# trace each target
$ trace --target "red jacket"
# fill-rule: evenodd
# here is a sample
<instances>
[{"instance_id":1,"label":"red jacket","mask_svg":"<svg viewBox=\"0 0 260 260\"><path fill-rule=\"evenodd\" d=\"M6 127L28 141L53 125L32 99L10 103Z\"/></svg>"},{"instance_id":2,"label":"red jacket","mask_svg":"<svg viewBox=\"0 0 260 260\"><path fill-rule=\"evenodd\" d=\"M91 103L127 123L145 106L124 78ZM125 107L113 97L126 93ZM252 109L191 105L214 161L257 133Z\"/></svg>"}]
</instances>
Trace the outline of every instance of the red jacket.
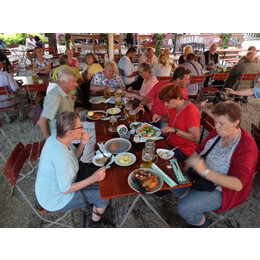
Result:
<instances>
[{"instance_id":1,"label":"red jacket","mask_svg":"<svg viewBox=\"0 0 260 260\"><path fill-rule=\"evenodd\" d=\"M245 130L241 128L241 138L231 158L229 171L227 175L236 177L240 180L243 186L242 190L237 191L222 187L222 207L216 211L218 212L225 211L235 207L243 203L247 198L249 196L258 158L258 149L256 144L254 140ZM210 133L204 141L196 148L196 152L199 154L204 148L207 141L215 137L217 133L215 129L210 132Z\"/></svg>"}]
</instances>

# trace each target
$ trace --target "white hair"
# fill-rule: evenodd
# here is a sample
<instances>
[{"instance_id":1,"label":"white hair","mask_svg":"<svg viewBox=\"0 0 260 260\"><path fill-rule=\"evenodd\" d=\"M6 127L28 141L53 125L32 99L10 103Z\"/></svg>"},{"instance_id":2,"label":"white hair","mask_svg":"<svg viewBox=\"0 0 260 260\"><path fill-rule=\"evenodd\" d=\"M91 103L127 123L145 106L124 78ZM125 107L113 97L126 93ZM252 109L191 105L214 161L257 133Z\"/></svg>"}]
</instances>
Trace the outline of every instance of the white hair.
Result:
<instances>
[{"instance_id":1,"label":"white hair","mask_svg":"<svg viewBox=\"0 0 260 260\"><path fill-rule=\"evenodd\" d=\"M71 69L67 68L61 68L58 73L58 82L65 81L67 81L71 79L77 79L77 76Z\"/></svg>"},{"instance_id":2,"label":"white hair","mask_svg":"<svg viewBox=\"0 0 260 260\"><path fill-rule=\"evenodd\" d=\"M104 66L104 70L105 69L113 67L116 69L117 67L116 63L112 61L107 61Z\"/></svg>"}]
</instances>

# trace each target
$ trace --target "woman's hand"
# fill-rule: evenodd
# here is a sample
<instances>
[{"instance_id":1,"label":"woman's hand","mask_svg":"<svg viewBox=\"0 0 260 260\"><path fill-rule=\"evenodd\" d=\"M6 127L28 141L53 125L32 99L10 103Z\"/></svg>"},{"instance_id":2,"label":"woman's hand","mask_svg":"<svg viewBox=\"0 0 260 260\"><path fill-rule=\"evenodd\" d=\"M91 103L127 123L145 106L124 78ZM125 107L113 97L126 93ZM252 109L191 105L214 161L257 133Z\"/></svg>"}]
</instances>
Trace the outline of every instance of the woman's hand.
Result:
<instances>
[{"instance_id":1,"label":"woman's hand","mask_svg":"<svg viewBox=\"0 0 260 260\"><path fill-rule=\"evenodd\" d=\"M106 169L107 168L103 167L94 172L94 174L90 177L93 177L94 182L102 181L105 177L106 175Z\"/></svg>"},{"instance_id":2,"label":"woman's hand","mask_svg":"<svg viewBox=\"0 0 260 260\"><path fill-rule=\"evenodd\" d=\"M80 143L85 146L89 141L90 140L90 136L89 136L88 132L84 131L86 132L82 132Z\"/></svg>"},{"instance_id":3,"label":"woman's hand","mask_svg":"<svg viewBox=\"0 0 260 260\"><path fill-rule=\"evenodd\" d=\"M132 98L134 95L134 93L125 92L125 95L123 95L127 98Z\"/></svg>"},{"instance_id":4,"label":"woman's hand","mask_svg":"<svg viewBox=\"0 0 260 260\"><path fill-rule=\"evenodd\" d=\"M176 131L175 130L175 128L168 126L164 126L161 130L162 133L168 133Z\"/></svg>"},{"instance_id":5,"label":"woman's hand","mask_svg":"<svg viewBox=\"0 0 260 260\"><path fill-rule=\"evenodd\" d=\"M155 114L154 114L152 118L152 122L156 122L161 121L162 117L161 115Z\"/></svg>"},{"instance_id":6,"label":"woman's hand","mask_svg":"<svg viewBox=\"0 0 260 260\"><path fill-rule=\"evenodd\" d=\"M128 87L126 94L128 92L133 92L133 89L132 86Z\"/></svg>"},{"instance_id":7,"label":"woman's hand","mask_svg":"<svg viewBox=\"0 0 260 260\"><path fill-rule=\"evenodd\" d=\"M135 110L137 114L139 111L142 111L144 115L145 111L144 107L145 106L142 105L138 106Z\"/></svg>"},{"instance_id":8,"label":"woman's hand","mask_svg":"<svg viewBox=\"0 0 260 260\"><path fill-rule=\"evenodd\" d=\"M185 161L185 168L189 169L187 168L191 167L194 168L198 174L202 175L205 171L207 168L207 166L204 160L204 159L197 155L194 155L190 157Z\"/></svg>"}]
</instances>

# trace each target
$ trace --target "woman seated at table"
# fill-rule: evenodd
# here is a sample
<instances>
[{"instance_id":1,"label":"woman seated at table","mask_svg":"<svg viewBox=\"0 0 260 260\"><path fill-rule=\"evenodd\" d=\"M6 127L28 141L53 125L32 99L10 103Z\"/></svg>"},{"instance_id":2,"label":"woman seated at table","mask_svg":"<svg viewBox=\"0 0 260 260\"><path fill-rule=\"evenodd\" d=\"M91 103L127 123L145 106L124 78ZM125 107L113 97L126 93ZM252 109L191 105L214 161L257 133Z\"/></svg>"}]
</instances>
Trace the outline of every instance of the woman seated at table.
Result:
<instances>
[{"instance_id":1,"label":"woman seated at table","mask_svg":"<svg viewBox=\"0 0 260 260\"><path fill-rule=\"evenodd\" d=\"M186 60L186 58L188 54L193 52L192 47L191 45L186 45L183 49L183 55L180 56L179 61L178 60L179 65L183 64Z\"/></svg>"},{"instance_id":2,"label":"woman seated at table","mask_svg":"<svg viewBox=\"0 0 260 260\"><path fill-rule=\"evenodd\" d=\"M83 128L79 115L75 112L70 112L66 111L61 113L57 120L56 126L57 128L57 135L51 135L47 140L42 151L35 186L36 196L39 203L43 208L49 211L56 212L67 211L72 209L84 207L85 203L81 197L81 192L85 196L90 204L94 204L93 208L92 219L89 227L101 227L102 225L100 216L104 213L109 201L100 198L100 194L98 189L84 189L88 186L104 179L106 174L105 167L103 167L94 172L91 172L87 178L83 178L77 174L79 170L79 163L78 161L86 144L89 140L89 136L87 132L82 132ZM80 139L80 143L77 149L71 143L72 141Z\"/></svg>"},{"instance_id":3,"label":"woman seated at table","mask_svg":"<svg viewBox=\"0 0 260 260\"><path fill-rule=\"evenodd\" d=\"M156 77L169 76L170 76L172 68L170 64L168 64L166 55L162 53L159 55L158 62L159 63L154 64L152 68L152 72Z\"/></svg>"},{"instance_id":4,"label":"woman seated at table","mask_svg":"<svg viewBox=\"0 0 260 260\"><path fill-rule=\"evenodd\" d=\"M124 89L125 87L124 83L123 82L119 76L115 75L116 68L116 64L112 61L107 61L104 66L104 70L99 72L95 74L91 81L90 88L91 91L97 91L95 92L101 91L105 91L103 90L109 87L113 87L116 91L118 87Z\"/></svg>"},{"instance_id":5,"label":"woman seated at table","mask_svg":"<svg viewBox=\"0 0 260 260\"><path fill-rule=\"evenodd\" d=\"M103 68L98 62L96 58L93 53L88 53L86 56L86 62L88 66L86 70L84 71L82 75L85 81L90 81L96 73L103 70Z\"/></svg>"},{"instance_id":6,"label":"woman seated at table","mask_svg":"<svg viewBox=\"0 0 260 260\"><path fill-rule=\"evenodd\" d=\"M130 98L134 98L140 101L142 101L142 100L149 92L158 81L158 80L155 75L152 74L152 67L150 63L146 62L142 63L138 66L138 71L139 75L143 78L143 82L141 87L139 91L130 92L126 92L125 95L125 97Z\"/></svg>"},{"instance_id":7,"label":"woman seated at table","mask_svg":"<svg viewBox=\"0 0 260 260\"><path fill-rule=\"evenodd\" d=\"M175 151L175 156L178 161L183 161L189 157L195 150L199 139L200 131L199 132L200 124L200 114L198 110L195 105L188 100L185 100L180 86L174 83L170 83L162 89L159 95L160 100L164 101L166 106L170 109L169 114L164 116L156 114L153 115L153 121L156 122L163 120L164 121L168 121L168 126L164 126L161 130L162 132L167 134L166 141L171 149L178 146L178 147Z\"/></svg>"},{"instance_id":8,"label":"woman seated at table","mask_svg":"<svg viewBox=\"0 0 260 260\"><path fill-rule=\"evenodd\" d=\"M176 70L175 69L175 64L174 59L170 57L170 52L171 54L170 49L171 48L166 48L163 50L163 54L167 55L166 56L166 57L168 64L170 64L172 68L172 71Z\"/></svg>"},{"instance_id":9,"label":"woman seated at table","mask_svg":"<svg viewBox=\"0 0 260 260\"><path fill-rule=\"evenodd\" d=\"M76 67L80 72L80 65L79 61L75 58L73 56L74 53L72 49L67 49L65 53L66 54L68 55L69 65L69 66Z\"/></svg>"},{"instance_id":10,"label":"woman seated at table","mask_svg":"<svg viewBox=\"0 0 260 260\"><path fill-rule=\"evenodd\" d=\"M36 47L35 50L36 58L33 58L33 71L34 71L38 74L49 74L51 70L51 64L48 59L47 59L43 57L43 51L41 47Z\"/></svg>"},{"instance_id":11,"label":"woman seated at table","mask_svg":"<svg viewBox=\"0 0 260 260\"><path fill-rule=\"evenodd\" d=\"M204 191L198 191L194 189L184 188L173 190L171 191L182 198L179 202L177 208L179 214L188 224L200 227L206 227L210 225L210 221L205 218L204 212L214 211L221 212L231 209L243 203L247 198L250 193L253 179L258 158L258 151L256 143L253 139L244 129L240 127L242 113L239 105L231 101L218 103L212 110L215 123L215 128L199 146L189 159L185 161L186 167L193 167L199 175L215 184L215 188L212 192ZM199 156L206 153L219 136L219 140L204 160Z\"/></svg>"}]
</instances>

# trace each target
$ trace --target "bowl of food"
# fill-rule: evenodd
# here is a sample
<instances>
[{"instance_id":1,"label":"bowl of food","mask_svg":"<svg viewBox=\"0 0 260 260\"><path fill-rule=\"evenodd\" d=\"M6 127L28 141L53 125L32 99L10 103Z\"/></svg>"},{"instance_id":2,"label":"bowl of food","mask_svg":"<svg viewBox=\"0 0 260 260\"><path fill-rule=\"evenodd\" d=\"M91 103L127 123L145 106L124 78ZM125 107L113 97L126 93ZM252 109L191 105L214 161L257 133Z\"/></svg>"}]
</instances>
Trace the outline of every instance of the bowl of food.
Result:
<instances>
[{"instance_id":1,"label":"bowl of food","mask_svg":"<svg viewBox=\"0 0 260 260\"><path fill-rule=\"evenodd\" d=\"M128 183L131 188L136 191L140 193L142 189L146 194L150 194L155 192L161 189L163 185L163 180L162 176L152 169L140 168L139 168L130 173L128 177Z\"/></svg>"},{"instance_id":2,"label":"bowl of food","mask_svg":"<svg viewBox=\"0 0 260 260\"><path fill-rule=\"evenodd\" d=\"M160 149L156 149L156 152L158 156L162 159L167 160L171 159L174 155L174 152L170 150L164 149L158 148Z\"/></svg>"},{"instance_id":3,"label":"bowl of food","mask_svg":"<svg viewBox=\"0 0 260 260\"><path fill-rule=\"evenodd\" d=\"M129 127L133 130L135 130L141 127L142 125L142 123L140 122L134 122L130 124Z\"/></svg>"},{"instance_id":4,"label":"bowl of food","mask_svg":"<svg viewBox=\"0 0 260 260\"><path fill-rule=\"evenodd\" d=\"M115 163L120 166L129 166L135 163L136 161L136 157L135 155L131 153L125 152L126 153L121 153L116 156L115 159Z\"/></svg>"},{"instance_id":5,"label":"bowl of food","mask_svg":"<svg viewBox=\"0 0 260 260\"><path fill-rule=\"evenodd\" d=\"M117 114L121 112L121 109L117 108L109 108L106 112L111 115L113 115Z\"/></svg>"},{"instance_id":6,"label":"bowl of food","mask_svg":"<svg viewBox=\"0 0 260 260\"><path fill-rule=\"evenodd\" d=\"M105 102L105 99L102 97L94 97L90 98L89 102L93 104L100 104Z\"/></svg>"},{"instance_id":7,"label":"bowl of food","mask_svg":"<svg viewBox=\"0 0 260 260\"><path fill-rule=\"evenodd\" d=\"M106 153L108 152L104 153L104 155L100 153L101 154L97 154L92 158L92 162L94 165L102 167L110 157L111 155L111 153ZM112 164L113 163L115 159L113 155L112 158L108 165Z\"/></svg>"}]
</instances>

